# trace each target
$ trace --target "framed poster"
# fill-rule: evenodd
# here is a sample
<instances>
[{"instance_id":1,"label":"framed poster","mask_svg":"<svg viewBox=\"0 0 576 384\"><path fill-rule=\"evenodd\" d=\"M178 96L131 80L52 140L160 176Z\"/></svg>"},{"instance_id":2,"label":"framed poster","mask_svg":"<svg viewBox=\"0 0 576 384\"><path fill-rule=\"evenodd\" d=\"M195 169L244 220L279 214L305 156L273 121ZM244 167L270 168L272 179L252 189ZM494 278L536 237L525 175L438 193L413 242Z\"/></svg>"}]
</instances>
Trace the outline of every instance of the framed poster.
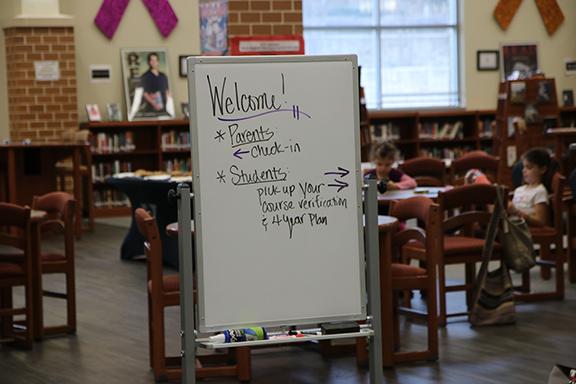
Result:
<instances>
[{"instance_id":1,"label":"framed poster","mask_svg":"<svg viewBox=\"0 0 576 384\"><path fill-rule=\"evenodd\" d=\"M508 44L502 45L503 77L504 80L514 80L531 78L534 75L539 71L538 63L537 44L535 43L525 43L521 44Z\"/></svg>"},{"instance_id":2,"label":"framed poster","mask_svg":"<svg viewBox=\"0 0 576 384\"><path fill-rule=\"evenodd\" d=\"M200 22L200 38L202 55L215 55L219 56L226 55L228 51L228 34L227 30L228 20L228 0L201 0L199 4Z\"/></svg>"},{"instance_id":3,"label":"framed poster","mask_svg":"<svg viewBox=\"0 0 576 384\"><path fill-rule=\"evenodd\" d=\"M499 69L499 50L478 50L477 53L477 71L494 71Z\"/></svg>"},{"instance_id":4,"label":"framed poster","mask_svg":"<svg viewBox=\"0 0 576 384\"><path fill-rule=\"evenodd\" d=\"M173 97L169 79L167 56L165 49L121 49L122 69L128 120L170 119L175 116Z\"/></svg>"}]
</instances>

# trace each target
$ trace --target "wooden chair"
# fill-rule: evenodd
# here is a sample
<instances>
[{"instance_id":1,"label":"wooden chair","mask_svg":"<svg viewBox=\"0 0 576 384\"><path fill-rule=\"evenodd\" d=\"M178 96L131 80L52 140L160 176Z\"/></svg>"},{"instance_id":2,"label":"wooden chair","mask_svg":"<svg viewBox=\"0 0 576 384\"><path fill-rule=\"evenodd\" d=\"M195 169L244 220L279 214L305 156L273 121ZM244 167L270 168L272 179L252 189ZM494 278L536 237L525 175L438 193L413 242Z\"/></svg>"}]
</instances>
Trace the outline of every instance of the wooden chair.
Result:
<instances>
[{"instance_id":1,"label":"wooden chair","mask_svg":"<svg viewBox=\"0 0 576 384\"><path fill-rule=\"evenodd\" d=\"M570 283L576 283L576 200L573 196L569 196L571 197L565 198L566 209L568 213L568 228L567 232L568 236L568 244L567 251L568 265L569 279Z\"/></svg>"},{"instance_id":2,"label":"wooden chair","mask_svg":"<svg viewBox=\"0 0 576 384\"><path fill-rule=\"evenodd\" d=\"M496 199L496 189L494 185L478 184L462 186L440 193L438 197L439 212L437 220L432 221L434 225L438 225L440 229L434 229L434 233L443 238L442 250L438 258L439 312L439 325L445 325L448 316L462 316L468 312L447 314L446 297L448 292L460 291L464 290L466 294L466 301L468 308L470 308L476 276L476 263L481 261L482 251L484 243L482 228L488 225L491 215L487 207L494 204ZM465 283L448 286L446 282L446 266L453 264L465 264ZM403 256L407 259L417 259L422 260L425 256L425 251L423 243L413 243L405 246ZM500 244L495 242L493 259L499 258ZM450 213L456 211L460 214L453 216L449 216Z\"/></svg>"},{"instance_id":3,"label":"wooden chair","mask_svg":"<svg viewBox=\"0 0 576 384\"><path fill-rule=\"evenodd\" d=\"M405 161L399 165L399 169L410 176L414 178L419 186L443 186L447 184L446 175L446 166L442 160L429 157L418 157Z\"/></svg>"},{"instance_id":4,"label":"wooden chair","mask_svg":"<svg viewBox=\"0 0 576 384\"><path fill-rule=\"evenodd\" d=\"M139 229L145 239L145 252L147 257L148 287L149 342L150 358L150 364L153 370L156 380L176 380L181 378L181 357L167 357L165 353L164 314L165 307L180 305L179 275L164 275L162 264L162 248L157 225L155 219L141 207L135 210L135 218ZM230 354L234 354L235 364L228 365L210 366L203 364L210 364L226 362L230 361L230 356L224 355L202 356L198 358L200 366L196 368L196 378L204 378L218 376L235 376L241 381L249 381L251 377L251 353L248 347L230 348Z\"/></svg>"},{"instance_id":5,"label":"wooden chair","mask_svg":"<svg viewBox=\"0 0 576 384\"><path fill-rule=\"evenodd\" d=\"M82 228L82 221L83 212L86 211L88 218L88 230L94 231L94 215L93 188L92 171L91 166L92 162L90 148L86 147L82 152L82 163L79 168L81 178L79 196L83 196L83 200L78 202L78 214L76 218L77 231L76 236L80 239ZM66 177L72 177L74 173L72 157L60 161L55 164L56 175L58 180L57 184L60 191L66 191ZM91 134L90 130L74 130L66 131L63 135L63 140L72 143L85 143L89 142Z\"/></svg>"},{"instance_id":6,"label":"wooden chair","mask_svg":"<svg viewBox=\"0 0 576 384\"><path fill-rule=\"evenodd\" d=\"M67 320L66 325L43 327L43 333L47 335L62 334L74 334L76 330L76 306L75 283L75 255L74 244L76 203L73 196L64 192L54 192L39 196L34 196L32 209L47 211L47 219L41 223L40 230L42 235L50 233L63 234L63 252L41 252L41 266L42 274L63 274L66 282L66 293L48 291L44 290L41 295L48 297L58 298L66 300L66 306Z\"/></svg>"},{"instance_id":7,"label":"wooden chair","mask_svg":"<svg viewBox=\"0 0 576 384\"><path fill-rule=\"evenodd\" d=\"M472 151L451 162L450 181L452 185L460 185L464 184L464 176L469 169L479 169L487 175L488 179L492 182L498 182L498 168L499 162L498 158L490 155L483 151Z\"/></svg>"},{"instance_id":8,"label":"wooden chair","mask_svg":"<svg viewBox=\"0 0 576 384\"><path fill-rule=\"evenodd\" d=\"M5 227L11 228L11 232L0 232L0 244L18 249L23 255L23 262L19 264L0 260L0 317L3 321L1 331L2 339L8 338L20 341L27 348L31 348L33 343L33 298L31 238L30 219L30 208L6 203L0 203L0 228ZM13 308L12 287L23 286L25 291L24 307ZM14 331L14 316L25 315L24 327L23 332Z\"/></svg>"},{"instance_id":9,"label":"wooden chair","mask_svg":"<svg viewBox=\"0 0 576 384\"><path fill-rule=\"evenodd\" d=\"M381 314L383 334L392 336L392 340L383 339L383 367L392 367L395 363L418 361L422 360L433 361L438 359L438 322L436 302L436 260L440 249L439 236L431 231L438 230L439 226L432 221L438 219L438 206L426 197L414 197L409 199L393 202L390 207L390 215L395 217L402 221L416 218L427 229L411 228L402 230L394 234L392 238L392 247L380 235L381 269ZM400 351L399 314L401 310L411 314L424 315L427 327L427 349L420 351ZM425 268L413 266L394 261L390 262L391 255L398 255L402 253L402 248L414 241L426 244ZM399 308L399 292L403 290L406 294L412 290L418 290L426 292L427 309L425 313L407 308ZM357 361L361 365L367 362L366 338L358 338L357 343ZM391 282L388 288L384 288L387 279Z\"/></svg>"},{"instance_id":10,"label":"wooden chair","mask_svg":"<svg viewBox=\"0 0 576 384\"><path fill-rule=\"evenodd\" d=\"M564 189L566 180L560 173L555 173L552 179L552 194L550 200L552 226L536 227L530 227L533 241L540 246L537 264L541 266L541 274L544 279L550 279L550 268L555 268L555 290L547 292L531 292L530 283L530 270L522 274L522 285L520 289L521 293L517 294L516 299L522 301L534 301L564 298L564 264L565 256L563 246L564 224L563 220L564 204ZM554 251L552 251L552 245L554 245Z\"/></svg>"}]
</instances>

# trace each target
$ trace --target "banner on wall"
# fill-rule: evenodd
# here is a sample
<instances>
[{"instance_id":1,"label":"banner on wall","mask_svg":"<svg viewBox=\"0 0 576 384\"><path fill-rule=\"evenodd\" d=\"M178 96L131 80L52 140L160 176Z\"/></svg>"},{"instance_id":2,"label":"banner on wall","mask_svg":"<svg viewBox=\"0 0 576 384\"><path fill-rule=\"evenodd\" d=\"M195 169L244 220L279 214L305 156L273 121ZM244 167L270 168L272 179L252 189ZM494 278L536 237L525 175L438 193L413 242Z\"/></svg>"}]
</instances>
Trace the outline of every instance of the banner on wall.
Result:
<instances>
[{"instance_id":1,"label":"banner on wall","mask_svg":"<svg viewBox=\"0 0 576 384\"><path fill-rule=\"evenodd\" d=\"M259 36L236 36L231 38L231 55L291 55L304 54L304 41L302 35L263 35Z\"/></svg>"},{"instance_id":2,"label":"banner on wall","mask_svg":"<svg viewBox=\"0 0 576 384\"><path fill-rule=\"evenodd\" d=\"M200 14L200 27L201 49L203 55L226 55L228 52L228 46L227 41L228 35L227 31L228 17L228 0L208 0L199 2Z\"/></svg>"}]
</instances>

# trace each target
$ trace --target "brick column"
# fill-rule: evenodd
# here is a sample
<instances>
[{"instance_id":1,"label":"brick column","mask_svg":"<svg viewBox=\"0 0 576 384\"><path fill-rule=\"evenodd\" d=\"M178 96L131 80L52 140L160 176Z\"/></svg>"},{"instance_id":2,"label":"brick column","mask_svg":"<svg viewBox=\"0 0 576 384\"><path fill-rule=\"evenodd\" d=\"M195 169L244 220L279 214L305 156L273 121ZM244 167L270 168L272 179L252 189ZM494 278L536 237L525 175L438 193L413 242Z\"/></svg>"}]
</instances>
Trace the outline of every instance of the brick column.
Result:
<instances>
[{"instance_id":1,"label":"brick column","mask_svg":"<svg viewBox=\"0 0 576 384\"><path fill-rule=\"evenodd\" d=\"M282 35L289 34L302 35L302 0L229 0L229 10L228 29L229 37L240 35Z\"/></svg>"},{"instance_id":2,"label":"brick column","mask_svg":"<svg viewBox=\"0 0 576 384\"><path fill-rule=\"evenodd\" d=\"M49 142L60 141L64 130L77 129L78 125L75 61L74 31L72 27L10 27L4 29L6 52L8 102L10 125L10 136L13 141L18 142L24 139L30 139L34 142ZM35 81L34 61L59 61L60 79L55 81Z\"/></svg>"}]
</instances>

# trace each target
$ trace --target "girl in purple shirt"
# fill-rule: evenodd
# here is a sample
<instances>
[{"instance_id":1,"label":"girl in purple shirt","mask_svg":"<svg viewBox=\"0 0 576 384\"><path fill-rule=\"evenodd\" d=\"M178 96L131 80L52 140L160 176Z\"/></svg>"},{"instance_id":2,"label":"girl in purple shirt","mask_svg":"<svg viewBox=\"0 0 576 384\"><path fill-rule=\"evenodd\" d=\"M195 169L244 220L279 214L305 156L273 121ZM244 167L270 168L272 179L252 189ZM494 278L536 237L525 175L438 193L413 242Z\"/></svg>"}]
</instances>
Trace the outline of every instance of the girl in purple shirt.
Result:
<instances>
[{"instance_id":1,"label":"girl in purple shirt","mask_svg":"<svg viewBox=\"0 0 576 384\"><path fill-rule=\"evenodd\" d=\"M386 190L390 190L409 189L416 188L417 184L415 180L401 171L395 168L391 168L394 162L397 150L393 144L384 142L378 145L373 152L372 159L376 166L376 168L366 173L365 177L371 179L377 179L379 182L384 181L386 184Z\"/></svg>"}]
</instances>

